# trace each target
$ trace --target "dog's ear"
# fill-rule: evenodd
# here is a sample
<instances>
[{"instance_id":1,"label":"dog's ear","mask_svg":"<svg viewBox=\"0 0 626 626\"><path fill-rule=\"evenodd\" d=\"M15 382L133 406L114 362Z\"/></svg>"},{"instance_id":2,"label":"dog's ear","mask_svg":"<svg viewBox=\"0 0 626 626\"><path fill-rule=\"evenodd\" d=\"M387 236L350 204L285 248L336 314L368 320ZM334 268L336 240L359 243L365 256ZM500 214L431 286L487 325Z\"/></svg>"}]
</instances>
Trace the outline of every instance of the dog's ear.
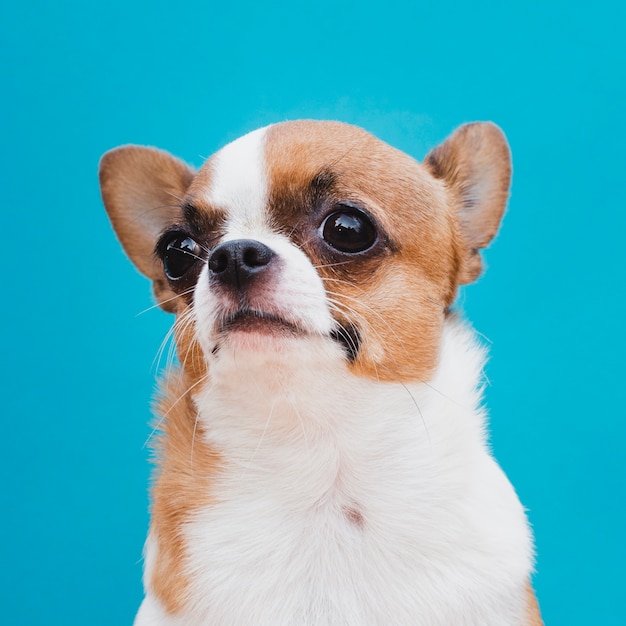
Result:
<instances>
[{"instance_id":1,"label":"dog's ear","mask_svg":"<svg viewBox=\"0 0 626 626\"><path fill-rule=\"evenodd\" d=\"M459 225L464 241L465 253L458 281L462 284L472 282L480 275L482 266L479 250L487 246L497 232L508 198L511 174L511 162L508 144L502 131L492 123L478 122L461 126L443 143L428 154L424 163L434 176L445 183L452 195Z\"/></svg>"},{"instance_id":2,"label":"dog's ear","mask_svg":"<svg viewBox=\"0 0 626 626\"><path fill-rule=\"evenodd\" d=\"M115 231L124 249L139 270L152 281L156 299L165 310L174 311L173 299L175 295L170 288L164 275L162 265L154 255L155 244L162 231L179 219L181 201L194 176L194 170L181 161L166 152L152 148L129 145L109 151L101 158L99 174L103 201Z\"/></svg>"}]
</instances>

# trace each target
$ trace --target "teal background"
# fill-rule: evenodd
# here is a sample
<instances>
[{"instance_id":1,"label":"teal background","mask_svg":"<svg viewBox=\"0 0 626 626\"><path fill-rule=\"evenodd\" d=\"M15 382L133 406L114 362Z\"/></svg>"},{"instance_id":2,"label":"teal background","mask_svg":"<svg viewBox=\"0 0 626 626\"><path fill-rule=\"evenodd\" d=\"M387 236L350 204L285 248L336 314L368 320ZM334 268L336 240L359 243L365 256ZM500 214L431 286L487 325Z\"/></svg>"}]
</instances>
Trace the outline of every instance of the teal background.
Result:
<instances>
[{"instance_id":1,"label":"teal background","mask_svg":"<svg viewBox=\"0 0 626 626\"><path fill-rule=\"evenodd\" d=\"M359 124L420 159L460 123L484 118L497 122L508 135L514 158L513 194L500 236L486 254L489 269L479 283L464 290L460 303L478 330L492 342L488 394L495 454L519 491L535 530L538 552L536 586L547 625L623 624L626 545L624 366L625 170L626 4L619 2L387 2L247 3L137 1L4 3L0 9L0 120L3 274L0 468L2 479L0 596L3 624L129 625L141 599L141 549L147 526L149 403L157 367L152 361L172 319L156 309L137 315L151 305L150 287L123 256L101 206L96 174L100 154L127 141L160 146L197 165L226 142L265 123L299 117L333 118Z\"/></svg>"}]
</instances>

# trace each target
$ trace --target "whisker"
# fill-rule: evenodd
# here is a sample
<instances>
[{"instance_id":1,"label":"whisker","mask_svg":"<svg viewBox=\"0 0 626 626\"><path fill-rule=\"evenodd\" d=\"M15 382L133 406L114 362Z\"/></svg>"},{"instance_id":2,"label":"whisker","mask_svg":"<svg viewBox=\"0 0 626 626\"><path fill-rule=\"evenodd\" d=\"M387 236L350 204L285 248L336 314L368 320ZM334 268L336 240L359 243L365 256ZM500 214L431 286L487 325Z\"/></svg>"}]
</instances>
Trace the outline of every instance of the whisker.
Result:
<instances>
[{"instance_id":1,"label":"whisker","mask_svg":"<svg viewBox=\"0 0 626 626\"><path fill-rule=\"evenodd\" d=\"M195 383L189 386L186 391L181 394L174 402L164 414L162 414L158 422L154 427L144 443L142 450L146 447L155 434L160 428L163 423L167 418L169 414L178 404L184 398L196 387L200 384L206 382L209 378L208 373L198 379Z\"/></svg>"},{"instance_id":2,"label":"whisker","mask_svg":"<svg viewBox=\"0 0 626 626\"><path fill-rule=\"evenodd\" d=\"M301 414L296 405L293 401L290 394L286 393L284 387L284 382L281 386L283 389L283 397L287 399L288 403L296 414L301 430L307 453L309 453L309 444L304 421Z\"/></svg>"},{"instance_id":3,"label":"whisker","mask_svg":"<svg viewBox=\"0 0 626 626\"><path fill-rule=\"evenodd\" d=\"M172 337L175 330L175 322L168 330L158 349L156 354L152 362L151 369L156 367L156 371L159 371L160 364L165 348Z\"/></svg>"},{"instance_id":4,"label":"whisker","mask_svg":"<svg viewBox=\"0 0 626 626\"><path fill-rule=\"evenodd\" d=\"M248 474L252 466L254 460L265 436L272 418L276 402L273 398L270 408L267 419L260 437L258 442L252 455L248 461L244 462L245 472L243 477L244 481Z\"/></svg>"},{"instance_id":5,"label":"whisker","mask_svg":"<svg viewBox=\"0 0 626 626\"><path fill-rule=\"evenodd\" d=\"M164 304L171 302L175 300L180 297L183 297L193 292L196 286L192 286L192 287L186 290L167 299L154 304L136 314L136 318L154 309L159 308Z\"/></svg>"},{"instance_id":6,"label":"whisker","mask_svg":"<svg viewBox=\"0 0 626 626\"><path fill-rule=\"evenodd\" d=\"M356 318L357 324L357 328L364 325L358 323L363 317L358 311L340 302L329 297L328 301L332 309L336 311L341 315L348 318ZM364 366L365 366L364 358L360 350L355 346L357 362ZM335 321L351 340L350 332L338 320ZM380 376L376 362L372 362L376 376L377 382L380 382ZM382 337L377 332L374 328L370 330L376 334L379 340L383 341Z\"/></svg>"},{"instance_id":7,"label":"whisker","mask_svg":"<svg viewBox=\"0 0 626 626\"><path fill-rule=\"evenodd\" d=\"M322 281L329 281L341 284L342 285L346 285L352 289L357 289L361 294L366 294L366 290L359 286L346 280L334 277L329 277L321 276ZM324 266L315 266L318 267L326 267Z\"/></svg>"},{"instance_id":8,"label":"whisker","mask_svg":"<svg viewBox=\"0 0 626 626\"><path fill-rule=\"evenodd\" d=\"M174 191L166 189L165 192L166 193L177 201L177 206L181 207L184 201L184 198L175 193Z\"/></svg>"},{"instance_id":9,"label":"whisker","mask_svg":"<svg viewBox=\"0 0 626 626\"><path fill-rule=\"evenodd\" d=\"M330 268L338 267L344 265L349 264L351 263L350 259L345 261L340 261L332 263L322 264L315 264L314 267L315 269ZM325 277L322 277L322 280L325 280Z\"/></svg>"},{"instance_id":10,"label":"whisker","mask_svg":"<svg viewBox=\"0 0 626 626\"><path fill-rule=\"evenodd\" d=\"M186 330L186 325L194 320L190 318L191 314L191 310L187 309L176 319L166 334L152 362L152 366L154 369L156 363L156 370L159 370L162 357L166 347L168 348L168 353L165 368L166 370L170 368L173 362L174 358L172 353L175 349L174 342L171 341L173 336L178 332Z\"/></svg>"},{"instance_id":11,"label":"whisker","mask_svg":"<svg viewBox=\"0 0 626 626\"><path fill-rule=\"evenodd\" d=\"M190 469L193 475L193 460L195 444L195 440L199 418L199 413L200 412L196 411L194 422L194 426L192 436L190 456Z\"/></svg>"},{"instance_id":12,"label":"whisker","mask_svg":"<svg viewBox=\"0 0 626 626\"><path fill-rule=\"evenodd\" d=\"M431 452L432 452L432 443L427 423L417 401L407 385L402 381L399 378L398 381L402 386L405 390L411 399L414 405L418 412L425 431L427 436L428 441Z\"/></svg>"}]
</instances>

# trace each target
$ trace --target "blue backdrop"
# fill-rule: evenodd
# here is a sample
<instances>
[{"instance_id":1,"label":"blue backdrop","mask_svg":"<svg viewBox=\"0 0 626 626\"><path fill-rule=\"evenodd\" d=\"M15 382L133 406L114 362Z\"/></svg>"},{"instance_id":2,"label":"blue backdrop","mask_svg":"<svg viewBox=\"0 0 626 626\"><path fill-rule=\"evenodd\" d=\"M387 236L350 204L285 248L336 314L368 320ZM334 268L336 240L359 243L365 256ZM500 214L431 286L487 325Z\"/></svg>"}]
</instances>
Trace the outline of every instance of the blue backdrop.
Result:
<instances>
[{"instance_id":1,"label":"blue backdrop","mask_svg":"<svg viewBox=\"0 0 626 626\"><path fill-rule=\"evenodd\" d=\"M624 113L626 109L625 2L558 2L554 1L436 3L390 0L378 3L321 1L295 8L292 2L106 1L4 2L0 11L0 114L2 240L9 264L3 270L0 468L2 472L0 563L2 618L4 624L91 625L129 624L141 598L141 548L147 526L149 404L156 368L152 361L172 319L158 310L137 314L151 305L150 287L123 256L101 206L96 174L100 154L127 141L160 146L197 165L225 142L268 122L300 117L333 118L360 124L418 159L463 121L492 119L506 131L514 156L513 194L500 236L487 253L489 269L479 283L464 290L460 302L477 329L492 341L488 392L495 453L520 493L536 532L538 555L536 586L547 625L624 624L623 602L626 522L623 299L625 260Z\"/></svg>"}]
</instances>

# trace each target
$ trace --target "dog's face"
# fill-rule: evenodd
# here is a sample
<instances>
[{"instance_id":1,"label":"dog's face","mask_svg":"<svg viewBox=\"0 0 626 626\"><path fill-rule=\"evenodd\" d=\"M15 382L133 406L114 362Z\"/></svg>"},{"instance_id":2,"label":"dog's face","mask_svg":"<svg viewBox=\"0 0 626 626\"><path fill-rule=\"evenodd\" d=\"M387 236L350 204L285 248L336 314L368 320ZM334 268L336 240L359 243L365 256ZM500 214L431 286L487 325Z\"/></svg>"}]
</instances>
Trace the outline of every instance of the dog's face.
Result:
<instances>
[{"instance_id":1,"label":"dog's face","mask_svg":"<svg viewBox=\"0 0 626 626\"><path fill-rule=\"evenodd\" d=\"M436 363L442 323L459 285L475 279L481 271L479 249L487 245L497 230L509 192L510 160L504 135L492 124L465 125L428 155L423 165L357 128L339 123L307 121L277 124L242 137L212 156L197 173L175 158L154 149L129 146L109 152L101 162L101 182L104 201L121 243L141 271L154 281L155 294L162 307L177 314L177 342L181 364L199 377L225 352L280 355L316 345L325 351L324 358L343 359L356 375L382 380L427 380Z\"/></svg>"}]
</instances>

